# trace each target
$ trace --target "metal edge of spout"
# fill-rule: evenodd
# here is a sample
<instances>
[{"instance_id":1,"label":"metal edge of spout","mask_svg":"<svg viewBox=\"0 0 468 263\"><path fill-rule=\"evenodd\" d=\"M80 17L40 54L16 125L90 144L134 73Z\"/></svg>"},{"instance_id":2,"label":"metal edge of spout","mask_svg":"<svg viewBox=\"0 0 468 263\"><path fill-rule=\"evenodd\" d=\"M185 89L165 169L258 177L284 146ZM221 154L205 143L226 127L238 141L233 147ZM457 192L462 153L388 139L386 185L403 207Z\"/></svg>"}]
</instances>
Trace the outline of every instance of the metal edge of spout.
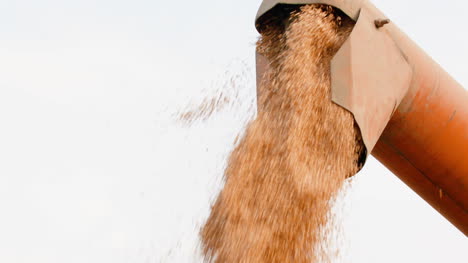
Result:
<instances>
[{"instance_id":1,"label":"metal edge of spout","mask_svg":"<svg viewBox=\"0 0 468 263\"><path fill-rule=\"evenodd\" d=\"M272 9L278 5L294 5L317 4L324 4L328 5L333 6L341 10L345 13L351 18L356 21L359 15L359 12L361 8L361 2L366 0L356 0L352 1L342 0L264 0L261 4L257 13L255 20L256 21L256 26L259 31L261 24L257 23L259 21L261 21L262 16Z\"/></svg>"}]
</instances>

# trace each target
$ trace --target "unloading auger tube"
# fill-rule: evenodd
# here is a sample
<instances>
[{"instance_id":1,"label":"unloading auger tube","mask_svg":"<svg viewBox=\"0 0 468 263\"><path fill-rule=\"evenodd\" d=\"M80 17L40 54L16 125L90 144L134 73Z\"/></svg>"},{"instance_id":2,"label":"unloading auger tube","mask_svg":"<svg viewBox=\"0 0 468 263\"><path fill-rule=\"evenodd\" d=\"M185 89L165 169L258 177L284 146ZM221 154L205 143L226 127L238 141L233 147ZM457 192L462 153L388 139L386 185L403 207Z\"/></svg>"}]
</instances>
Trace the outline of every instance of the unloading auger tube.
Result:
<instances>
[{"instance_id":1,"label":"unloading auger tube","mask_svg":"<svg viewBox=\"0 0 468 263\"><path fill-rule=\"evenodd\" d=\"M411 188L467 236L468 234L468 92L448 74L381 12L367 0L264 0L256 17L256 26L260 33L264 24L270 19L280 16L287 17L289 10L294 6L308 4L326 4L339 9L357 22L349 37L332 60L331 67L332 100L352 113L360 129L366 149ZM261 79L268 65L267 59L257 53L257 84L261 85Z\"/></svg>"}]
</instances>

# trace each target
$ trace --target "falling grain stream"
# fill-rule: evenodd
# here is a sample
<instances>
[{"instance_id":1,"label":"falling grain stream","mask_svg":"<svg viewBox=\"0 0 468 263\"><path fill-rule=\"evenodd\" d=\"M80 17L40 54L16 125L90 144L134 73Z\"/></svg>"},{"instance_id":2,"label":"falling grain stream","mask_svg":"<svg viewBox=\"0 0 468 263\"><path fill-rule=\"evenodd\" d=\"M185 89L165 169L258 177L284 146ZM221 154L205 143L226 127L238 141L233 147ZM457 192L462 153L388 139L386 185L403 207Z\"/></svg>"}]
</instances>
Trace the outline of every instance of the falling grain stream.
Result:
<instances>
[{"instance_id":1,"label":"falling grain stream","mask_svg":"<svg viewBox=\"0 0 468 263\"><path fill-rule=\"evenodd\" d=\"M329 7L317 5L299 7L285 21L272 23L265 28L257 44L257 51L271 62L262 82L258 99L258 116L247 128L245 135L230 156L225 173L225 185L212 207L211 213L200 233L206 261L220 263L257 262L330 262L332 257L322 248L329 231L323 231L330 219L332 202L342 188L346 178L356 173L358 169L358 158L363 147L358 130L350 113L332 102L330 96L330 61L352 30L353 22L340 12Z\"/></svg>"}]
</instances>

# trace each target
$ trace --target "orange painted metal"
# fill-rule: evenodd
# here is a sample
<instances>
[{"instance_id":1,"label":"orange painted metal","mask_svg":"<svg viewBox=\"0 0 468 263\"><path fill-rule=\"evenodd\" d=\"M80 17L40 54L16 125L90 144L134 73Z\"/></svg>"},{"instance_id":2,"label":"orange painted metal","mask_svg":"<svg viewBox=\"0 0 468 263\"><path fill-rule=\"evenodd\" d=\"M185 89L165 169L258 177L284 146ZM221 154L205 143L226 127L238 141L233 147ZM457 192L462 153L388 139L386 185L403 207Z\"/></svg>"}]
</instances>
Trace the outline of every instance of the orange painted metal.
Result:
<instances>
[{"instance_id":1,"label":"orange painted metal","mask_svg":"<svg viewBox=\"0 0 468 263\"><path fill-rule=\"evenodd\" d=\"M373 150L372 154L404 182L464 233L468 236L468 92L454 80L436 63L418 47L411 42L406 44L404 50L413 67L413 78L410 89L394 113ZM400 41L407 41L404 37Z\"/></svg>"}]
</instances>

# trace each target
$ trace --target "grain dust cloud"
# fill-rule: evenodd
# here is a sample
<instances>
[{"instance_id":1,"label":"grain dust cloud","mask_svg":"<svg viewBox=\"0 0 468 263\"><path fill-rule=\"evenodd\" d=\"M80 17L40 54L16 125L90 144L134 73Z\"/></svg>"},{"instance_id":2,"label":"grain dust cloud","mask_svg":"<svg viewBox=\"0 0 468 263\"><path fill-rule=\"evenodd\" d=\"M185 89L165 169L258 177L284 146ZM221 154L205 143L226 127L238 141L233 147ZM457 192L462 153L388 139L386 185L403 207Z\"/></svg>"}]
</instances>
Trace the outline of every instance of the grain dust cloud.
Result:
<instances>
[{"instance_id":1,"label":"grain dust cloud","mask_svg":"<svg viewBox=\"0 0 468 263\"><path fill-rule=\"evenodd\" d=\"M243 137L230 155L224 177L225 185L213 205L209 216L200 233L203 253L207 262L226 263L251 262L332 262L332 255L326 254L326 242L329 231L324 228L331 219L330 211L334 200L342 188L347 177L354 175L359 169L358 159L363 150L362 140L351 114L331 101L330 94L330 60L347 38L353 27L353 21L340 12L328 6L309 5L298 7L292 11L289 17L266 25L257 44L257 51L269 60L269 67L262 80L258 93L258 116L248 126Z\"/></svg>"}]
</instances>

